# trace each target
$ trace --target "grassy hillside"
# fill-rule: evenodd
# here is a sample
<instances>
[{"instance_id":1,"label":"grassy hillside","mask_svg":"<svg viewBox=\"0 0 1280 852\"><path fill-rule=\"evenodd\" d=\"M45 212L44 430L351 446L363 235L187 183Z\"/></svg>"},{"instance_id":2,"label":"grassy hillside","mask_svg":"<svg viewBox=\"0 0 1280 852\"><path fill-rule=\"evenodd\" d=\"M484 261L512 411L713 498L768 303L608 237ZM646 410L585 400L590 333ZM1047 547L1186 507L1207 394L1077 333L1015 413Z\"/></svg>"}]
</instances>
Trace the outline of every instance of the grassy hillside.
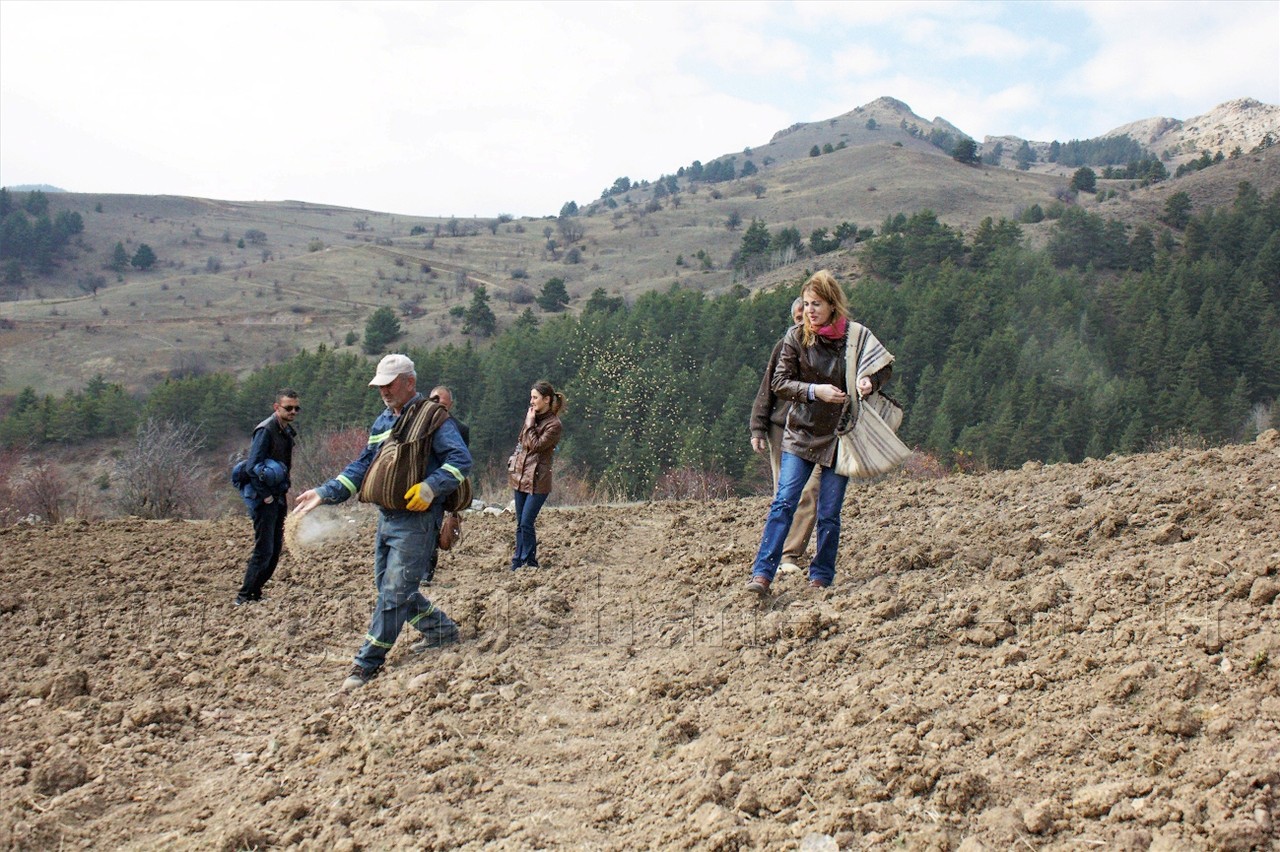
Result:
<instances>
[{"instance_id":1,"label":"grassy hillside","mask_svg":"<svg viewBox=\"0 0 1280 852\"><path fill-rule=\"evenodd\" d=\"M44 394L78 388L96 374L140 391L169 376L216 370L241 374L316 345L342 346L351 331L360 336L370 312L386 304L402 311L406 347L464 341L461 322L448 309L467 304L476 285L485 284L501 328L514 321L548 278L564 278L575 310L597 288L628 297L676 283L715 294L741 282L752 289L795 277L819 264L852 272L851 252L805 258L761 278L739 282L729 263L750 220L760 218L773 230L794 226L803 237L845 221L876 229L887 216L929 208L944 222L969 232L985 217L1012 217L1034 202L1047 207L1068 182L1063 174L962 165L899 127L902 105L885 98L835 119L792 127L764 146L736 156L738 167L751 158L759 174L719 184L682 184L677 195L656 200L650 188L613 196L617 209L579 199L581 239L568 245L552 217L506 221L401 216L304 202L239 202L153 196L50 194L51 209L79 212L86 226L70 256L51 275L29 275L22 287L0 287L0 395L31 385ZM1119 194L1101 205L1090 197L1080 202L1129 224L1155 221L1171 193L1185 189L1197 206L1229 203L1240 180L1250 180L1264 195L1280 185L1280 162L1264 152L1142 190L1122 181L1099 183ZM146 273L130 268L120 275L105 269L117 241L131 254L145 242L160 260ZM847 147L811 158L811 147L844 142ZM1030 240L1043 239L1048 223L1026 229ZM735 230L726 225L735 215L743 223ZM709 259L709 268L693 257L700 251Z\"/></svg>"}]
</instances>

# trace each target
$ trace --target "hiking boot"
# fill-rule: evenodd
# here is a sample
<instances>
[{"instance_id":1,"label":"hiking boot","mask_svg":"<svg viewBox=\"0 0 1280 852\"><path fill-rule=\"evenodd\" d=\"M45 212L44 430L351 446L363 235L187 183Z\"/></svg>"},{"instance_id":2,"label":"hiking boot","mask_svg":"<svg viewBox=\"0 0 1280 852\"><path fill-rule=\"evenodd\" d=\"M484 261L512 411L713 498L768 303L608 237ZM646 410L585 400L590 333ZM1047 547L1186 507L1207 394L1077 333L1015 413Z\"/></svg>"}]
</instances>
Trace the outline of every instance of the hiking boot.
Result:
<instances>
[{"instance_id":1,"label":"hiking boot","mask_svg":"<svg viewBox=\"0 0 1280 852\"><path fill-rule=\"evenodd\" d=\"M259 599L241 594L238 594L235 599L234 605L238 607L247 604L259 602Z\"/></svg>"},{"instance_id":2,"label":"hiking boot","mask_svg":"<svg viewBox=\"0 0 1280 852\"><path fill-rule=\"evenodd\" d=\"M746 586L746 591L762 596L768 595L771 582L770 580L761 575L754 575Z\"/></svg>"},{"instance_id":3,"label":"hiking boot","mask_svg":"<svg viewBox=\"0 0 1280 852\"><path fill-rule=\"evenodd\" d=\"M830 584L821 580L815 579L811 579L808 584L808 587L812 589L823 589L828 588Z\"/></svg>"},{"instance_id":4,"label":"hiking boot","mask_svg":"<svg viewBox=\"0 0 1280 852\"><path fill-rule=\"evenodd\" d=\"M341 688L345 692L349 692L357 689L365 685L379 674L380 669L374 669L370 670L363 667L358 664L353 664L351 671L348 676L344 681Z\"/></svg>"},{"instance_id":5,"label":"hiking boot","mask_svg":"<svg viewBox=\"0 0 1280 852\"><path fill-rule=\"evenodd\" d=\"M451 630L441 633L434 633L430 635L425 635L420 639L412 644L410 650L411 654L421 654L432 649L444 647L458 642L460 638L458 627L454 626Z\"/></svg>"},{"instance_id":6,"label":"hiking boot","mask_svg":"<svg viewBox=\"0 0 1280 852\"><path fill-rule=\"evenodd\" d=\"M798 573L800 571L800 567L795 562L783 561L779 567L779 573L788 574Z\"/></svg>"}]
</instances>

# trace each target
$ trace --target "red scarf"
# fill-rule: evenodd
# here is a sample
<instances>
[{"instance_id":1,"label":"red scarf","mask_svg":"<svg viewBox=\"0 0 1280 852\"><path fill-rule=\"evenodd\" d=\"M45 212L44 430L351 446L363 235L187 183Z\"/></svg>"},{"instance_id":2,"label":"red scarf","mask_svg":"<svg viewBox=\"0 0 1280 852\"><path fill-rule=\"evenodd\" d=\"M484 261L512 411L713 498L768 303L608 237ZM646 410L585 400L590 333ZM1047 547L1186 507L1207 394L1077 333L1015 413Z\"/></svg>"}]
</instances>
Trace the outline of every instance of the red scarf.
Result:
<instances>
[{"instance_id":1,"label":"red scarf","mask_svg":"<svg viewBox=\"0 0 1280 852\"><path fill-rule=\"evenodd\" d=\"M838 340L844 338L847 332L848 320L846 317L838 316L835 321L827 325L814 329L814 333L818 336L831 340Z\"/></svg>"}]
</instances>

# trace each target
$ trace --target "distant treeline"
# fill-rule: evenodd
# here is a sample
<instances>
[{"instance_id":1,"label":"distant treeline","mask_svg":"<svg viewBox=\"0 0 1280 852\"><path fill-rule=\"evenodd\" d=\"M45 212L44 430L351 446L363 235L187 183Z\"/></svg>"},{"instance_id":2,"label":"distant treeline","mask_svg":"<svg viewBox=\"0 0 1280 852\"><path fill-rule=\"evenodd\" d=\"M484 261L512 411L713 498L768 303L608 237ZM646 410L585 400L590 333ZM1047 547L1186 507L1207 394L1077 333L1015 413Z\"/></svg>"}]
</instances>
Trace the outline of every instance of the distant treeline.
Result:
<instances>
[{"instance_id":1,"label":"distant treeline","mask_svg":"<svg viewBox=\"0 0 1280 852\"><path fill-rule=\"evenodd\" d=\"M1191 214L1181 232L1126 227L1078 210L1055 223L1048 250L1026 249L1017 223L987 220L968 240L927 211L891 220L863 250L869 274L849 287L855 317L867 323L898 357L889 390L907 409L902 435L908 443L944 456L960 450L991 466L1012 468L1032 458L1055 463L1143 449L1162 436L1189 432L1214 442L1250 437L1251 412L1280 397L1280 190L1265 199L1244 183L1230 208ZM578 316L560 316L538 323L531 312L482 351L467 345L408 351L418 364L421 388L449 383L458 395L457 416L469 423L477 464L495 469L510 452L532 382L545 377L569 397L561 462L632 497L648 497L659 477L678 468L717 475L758 488L759 466L749 450L747 419L769 350L783 332L802 278L783 288L751 295L741 288L713 299L680 287L644 295L630 305L597 293ZM41 399L26 389L0 424L0 442L11 445L127 433L141 416L194 422L209 436L245 435L266 412L274 389L292 385L305 399L304 433L368 424L381 405L367 385L372 363L360 355L321 348L256 372L241 382L221 373L168 381L134 405L119 388L97 380L81 392Z\"/></svg>"},{"instance_id":2,"label":"distant treeline","mask_svg":"<svg viewBox=\"0 0 1280 852\"><path fill-rule=\"evenodd\" d=\"M24 271L48 272L53 269L57 260L72 237L83 232L84 224L81 214L64 210L50 217L48 196L43 191L35 190L20 196L0 186L0 285L17 286L23 283Z\"/></svg>"},{"instance_id":3,"label":"distant treeline","mask_svg":"<svg viewBox=\"0 0 1280 852\"><path fill-rule=\"evenodd\" d=\"M1085 166L1099 166L1123 164L1145 159L1148 155L1141 144L1126 133L1114 136L1102 137L1085 140L1071 140L1066 143L1051 142L1047 161L1070 167Z\"/></svg>"}]
</instances>

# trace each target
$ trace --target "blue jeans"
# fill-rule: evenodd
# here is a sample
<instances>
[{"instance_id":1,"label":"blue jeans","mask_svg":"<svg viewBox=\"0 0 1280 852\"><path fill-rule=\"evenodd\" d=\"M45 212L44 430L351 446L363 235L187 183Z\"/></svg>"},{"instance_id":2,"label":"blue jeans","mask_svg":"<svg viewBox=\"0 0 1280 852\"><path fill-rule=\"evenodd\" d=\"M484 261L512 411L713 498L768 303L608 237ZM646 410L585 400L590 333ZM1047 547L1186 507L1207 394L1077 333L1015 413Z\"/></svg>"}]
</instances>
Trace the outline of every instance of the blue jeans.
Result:
<instances>
[{"instance_id":1,"label":"blue jeans","mask_svg":"<svg viewBox=\"0 0 1280 852\"><path fill-rule=\"evenodd\" d=\"M377 598L365 642L355 657L355 663L370 671L381 667L404 625L408 622L428 638L446 639L457 634L457 625L442 611L420 593L419 587L436 546L443 508L436 506L424 512L380 511L376 534L374 567Z\"/></svg>"},{"instance_id":2,"label":"blue jeans","mask_svg":"<svg viewBox=\"0 0 1280 852\"><path fill-rule=\"evenodd\" d=\"M784 545L800 495L816 464L784 451L781 455L777 492L770 507L758 553L752 568L752 574L772 581L776 575ZM834 469L824 467L821 471L817 502L816 553L809 567L809 578L829 585L834 577L841 521L840 516L848 478L837 474Z\"/></svg>"},{"instance_id":3,"label":"blue jeans","mask_svg":"<svg viewBox=\"0 0 1280 852\"><path fill-rule=\"evenodd\" d=\"M282 552L285 520L287 513L287 495L282 495L267 502L261 502L250 512L254 530L255 541L253 551L247 562L246 570L239 597L248 600L260 600L264 586L273 576Z\"/></svg>"},{"instance_id":4,"label":"blue jeans","mask_svg":"<svg viewBox=\"0 0 1280 852\"><path fill-rule=\"evenodd\" d=\"M530 494L515 490L514 495L517 524L515 548L512 560L512 568L515 569L523 566L540 567L537 561L537 541L535 527L536 518L550 494Z\"/></svg>"}]
</instances>

